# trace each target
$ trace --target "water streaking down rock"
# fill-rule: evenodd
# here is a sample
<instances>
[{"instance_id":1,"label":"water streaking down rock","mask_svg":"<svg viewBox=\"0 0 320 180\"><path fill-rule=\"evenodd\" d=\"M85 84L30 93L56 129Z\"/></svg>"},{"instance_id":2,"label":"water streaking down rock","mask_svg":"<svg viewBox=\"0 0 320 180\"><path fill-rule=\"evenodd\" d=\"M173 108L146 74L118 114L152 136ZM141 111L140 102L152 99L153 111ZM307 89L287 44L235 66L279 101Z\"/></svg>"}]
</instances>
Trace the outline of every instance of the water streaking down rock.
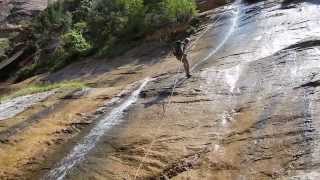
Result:
<instances>
[{"instance_id":1,"label":"water streaking down rock","mask_svg":"<svg viewBox=\"0 0 320 180\"><path fill-rule=\"evenodd\" d=\"M11 118L24 111L28 108L41 101L47 98L51 95L55 93L55 91L49 91L51 92L46 92L29 95L17 97L13 99L7 100L0 103L0 121L3 120L10 118Z\"/></svg>"},{"instance_id":2,"label":"water streaking down rock","mask_svg":"<svg viewBox=\"0 0 320 180\"><path fill-rule=\"evenodd\" d=\"M151 79L147 78L143 80L139 88L132 92L128 98L117 107L113 109L110 113L105 115L101 117L99 121L96 125L84 139L83 142L75 146L70 154L58 164L58 167L54 168L44 179L60 180L64 179L68 172L70 172L74 166L83 161L88 152L94 148L96 144L104 134L107 130L120 123L121 123L122 117L125 110L134 103L136 102L142 89L143 89L150 80ZM118 99L116 96L115 100L111 100L111 103L115 103Z\"/></svg>"},{"instance_id":3,"label":"water streaking down rock","mask_svg":"<svg viewBox=\"0 0 320 180\"><path fill-rule=\"evenodd\" d=\"M98 144L95 151L89 154L86 158L67 179L132 179L145 154L149 154L139 170L138 179L244 179L257 180L306 178L313 179L318 176L320 159L319 144L319 98L320 46L316 38L320 29L319 14L319 4L315 1L307 1L298 4L289 2L293 8L284 8L286 2L270 0L253 3L244 2L240 7L233 5L224 9L239 17L222 15L222 21L204 35L195 48L195 54L189 55L194 65L193 77L178 84L171 101L167 104L172 85L177 76L169 74L162 75L155 81L149 83L144 90L144 99L140 99L135 107L130 110L127 122L113 128L112 132L104 137L104 141ZM165 108L166 113L164 120L162 115ZM240 9L234 14L232 10Z\"/></svg>"},{"instance_id":4,"label":"water streaking down rock","mask_svg":"<svg viewBox=\"0 0 320 180\"><path fill-rule=\"evenodd\" d=\"M173 57L154 61L158 63L154 68L146 67L135 69L128 66L126 72L138 72L133 74L110 70L105 76L106 80L101 84L109 90L104 90L103 96L95 96L89 100L85 97L81 100L72 98L66 100L65 104L73 103L56 118L58 111L52 111L48 118L37 121L32 127L18 133L0 146L0 179L39 179L44 177L73 180L86 179L100 180L109 179L149 179L168 179L179 180L183 179L254 180L287 179L302 180L307 179L318 180L320 169L320 60L320 2L316 0L289 1L285 0L266 0L262 1L244 0L240 4L234 3L211 11L211 28L201 35L190 54L189 58L194 68L190 79L183 78L184 73L176 73L175 65L179 65ZM63 115L76 108L89 105L99 99L100 103L84 111L74 111L90 115L83 123L90 123L81 130L70 125L78 116L64 119ZM158 77L146 84L139 98L131 94L142 85L140 79L149 76ZM163 72L156 74L143 74L143 70L154 71L158 68ZM123 93L117 94L130 83L139 82ZM79 130L82 134L68 140L61 137L67 136L72 137L74 132ZM132 52L129 57L137 57Z\"/></svg>"}]
</instances>

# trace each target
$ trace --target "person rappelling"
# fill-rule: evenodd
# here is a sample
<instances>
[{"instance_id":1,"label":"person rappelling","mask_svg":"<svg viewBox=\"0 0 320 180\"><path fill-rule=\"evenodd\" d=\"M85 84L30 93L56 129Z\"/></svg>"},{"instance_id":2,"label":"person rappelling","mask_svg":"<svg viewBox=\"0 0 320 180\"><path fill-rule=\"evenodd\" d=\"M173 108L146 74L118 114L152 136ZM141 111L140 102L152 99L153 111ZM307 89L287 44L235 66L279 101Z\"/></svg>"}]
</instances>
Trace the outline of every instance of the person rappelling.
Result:
<instances>
[{"instance_id":1,"label":"person rappelling","mask_svg":"<svg viewBox=\"0 0 320 180\"><path fill-rule=\"evenodd\" d=\"M191 77L190 71L190 67L187 56L187 50L190 42L190 38L187 38L182 41L176 41L175 45L173 49L173 53L177 60L178 60L183 63L187 79Z\"/></svg>"}]
</instances>

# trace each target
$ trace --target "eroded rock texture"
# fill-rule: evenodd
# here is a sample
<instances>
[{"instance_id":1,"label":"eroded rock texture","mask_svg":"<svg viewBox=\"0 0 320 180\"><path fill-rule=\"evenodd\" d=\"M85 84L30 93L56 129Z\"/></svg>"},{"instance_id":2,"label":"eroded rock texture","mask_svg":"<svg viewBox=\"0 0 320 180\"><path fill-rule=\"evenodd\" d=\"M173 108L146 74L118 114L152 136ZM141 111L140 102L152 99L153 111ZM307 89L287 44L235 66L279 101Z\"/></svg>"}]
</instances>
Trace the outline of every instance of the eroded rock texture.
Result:
<instances>
[{"instance_id":1,"label":"eroded rock texture","mask_svg":"<svg viewBox=\"0 0 320 180\"><path fill-rule=\"evenodd\" d=\"M319 179L320 165L319 137L320 75L320 3L316 0L294 1L269 0L261 1L238 1L214 10L211 19L211 28L200 36L189 57L192 65L192 78L186 79L183 72L175 74L173 58L169 61L164 60L151 69L134 66L138 70L149 70L150 72L137 75L136 79L142 79L148 74L153 77L142 90L138 99L125 109L121 108L130 98L130 93L116 96L119 100L109 104L98 104L104 109L95 113L106 117L117 109L121 109L120 116L113 116L112 121L104 124L111 127L102 134L98 133L99 139L93 146L80 136L70 143L66 143L67 139L62 138L65 134L60 135L58 139L52 138L50 147L37 142L32 133L24 138L6 142L2 152L20 152L12 156L3 155L2 159L8 159L10 163L2 165L0 177L11 178L20 177L49 177L67 179L223 179L244 179L253 180L276 179ZM113 82L124 82L135 74L115 73L107 74L109 78L103 83L113 88ZM65 171L58 168L69 166L70 162L60 161L71 154L79 142L83 142L79 151L84 158L80 160L71 160L72 167ZM43 156L43 158L34 158L30 147L24 144L30 141L37 145L38 153L45 154L51 150L56 152L55 156ZM68 111L96 102L99 98L95 98L79 100L70 105ZM84 137L102 119L87 117L93 125L82 131ZM48 129L52 131L57 127L44 129L37 126L36 130L41 132L41 142L52 135L47 133ZM26 152L17 151L16 144L20 143L20 147L29 148ZM25 163L19 166L15 164L17 159L23 159ZM72 128L60 131L72 135ZM66 174L56 174L51 176L49 172L62 172ZM116 68L123 71L131 65ZM142 83L138 80L132 88L138 86ZM57 115L59 120L66 112ZM53 118L50 122L60 122ZM57 125L64 127L63 121ZM90 151L81 151L89 147ZM163 73L152 74L153 71ZM60 171L53 171L56 167Z\"/></svg>"},{"instance_id":2,"label":"eroded rock texture","mask_svg":"<svg viewBox=\"0 0 320 180\"><path fill-rule=\"evenodd\" d=\"M122 178L155 179L262 179L318 179L320 170L319 129L320 46L319 39L320 32L319 11L319 1L269 1L243 2L215 10L212 21L218 23L204 35L191 56L193 63L193 78L186 80L183 75L165 74L148 84L142 94L142 98L128 113L127 121L105 135L105 140L88 156L87 161L71 172L69 178L74 179L83 177L118 179Z\"/></svg>"}]
</instances>

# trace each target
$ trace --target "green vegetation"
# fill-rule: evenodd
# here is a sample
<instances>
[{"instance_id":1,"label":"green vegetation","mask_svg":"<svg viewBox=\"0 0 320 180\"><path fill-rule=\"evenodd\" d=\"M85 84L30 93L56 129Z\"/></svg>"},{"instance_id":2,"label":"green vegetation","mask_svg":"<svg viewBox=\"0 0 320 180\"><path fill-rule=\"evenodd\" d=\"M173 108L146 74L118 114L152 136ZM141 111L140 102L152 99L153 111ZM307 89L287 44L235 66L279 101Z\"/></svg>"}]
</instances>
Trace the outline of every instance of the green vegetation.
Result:
<instances>
[{"instance_id":1,"label":"green vegetation","mask_svg":"<svg viewBox=\"0 0 320 180\"><path fill-rule=\"evenodd\" d=\"M37 70L38 66L40 66L39 64L35 63L29 66L27 66L19 70L16 74L16 81L19 81L27 78L30 77L35 74L36 70Z\"/></svg>"},{"instance_id":2,"label":"green vegetation","mask_svg":"<svg viewBox=\"0 0 320 180\"><path fill-rule=\"evenodd\" d=\"M6 38L0 38L0 50L1 50L5 49L9 47L9 40Z\"/></svg>"},{"instance_id":3,"label":"green vegetation","mask_svg":"<svg viewBox=\"0 0 320 180\"><path fill-rule=\"evenodd\" d=\"M194 0L65 0L53 3L33 21L32 30L33 37L32 44L36 50L34 60L34 64L20 71L17 79L24 79L38 73L57 70L81 58L89 55L110 56L119 55L130 48L143 39L146 35L165 27L189 23L191 18L196 14L196 6Z\"/></svg>"},{"instance_id":4,"label":"green vegetation","mask_svg":"<svg viewBox=\"0 0 320 180\"><path fill-rule=\"evenodd\" d=\"M169 18L171 21L179 23L180 22L186 22L191 19L194 14L195 14L196 10L195 2L194 1L186 0L182 0L178 1L174 0L165 0L164 6L165 12L166 13L165 17Z\"/></svg>"},{"instance_id":5,"label":"green vegetation","mask_svg":"<svg viewBox=\"0 0 320 180\"><path fill-rule=\"evenodd\" d=\"M81 55L86 53L91 47L83 36L81 32L76 30L73 30L67 33L62 36L63 48L64 49L70 53L74 53L79 54Z\"/></svg>"},{"instance_id":6,"label":"green vegetation","mask_svg":"<svg viewBox=\"0 0 320 180\"><path fill-rule=\"evenodd\" d=\"M0 101L1 101L17 97L27 95L38 93L45 92L56 89L67 90L77 90L82 89L88 87L86 84L79 82L71 81L73 82L65 82L53 84L48 84L32 85L26 88L24 88L13 93L9 95L0 97Z\"/></svg>"}]
</instances>

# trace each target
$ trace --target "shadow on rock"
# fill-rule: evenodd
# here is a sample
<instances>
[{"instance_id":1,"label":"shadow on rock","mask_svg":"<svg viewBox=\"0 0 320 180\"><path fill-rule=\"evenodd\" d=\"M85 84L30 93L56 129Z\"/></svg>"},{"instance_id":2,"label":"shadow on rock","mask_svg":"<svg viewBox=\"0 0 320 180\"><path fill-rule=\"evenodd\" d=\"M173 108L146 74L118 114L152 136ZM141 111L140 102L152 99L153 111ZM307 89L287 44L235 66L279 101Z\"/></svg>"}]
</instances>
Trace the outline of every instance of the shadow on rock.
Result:
<instances>
[{"instance_id":1,"label":"shadow on rock","mask_svg":"<svg viewBox=\"0 0 320 180\"><path fill-rule=\"evenodd\" d=\"M308 3L316 4L319 5L320 3L320 1L318 0L284 0L281 5L281 9L288 9L297 7L297 5L298 5L305 2Z\"/></svg>"},{"instance_id":2,"label":"shadow on rock","mask_svg":"<svg viewBox=\"0 0 320 180\"><path fill-rule=\"evenodd\" d=\"M148 90L144 91L143 90L140 94L140 97L145 98L149 96L154 97L156 98L151 98L153 99L149 101L144 104L145 108L146 108L159 103L172 96L174 96L178 95L178 93L174 91L174 89L181 86L186 80L186 78L182 77L179 78L179 77L174 80L174 81L169 87L165 88L160 88L162 89L154 94L150 94ZM154 92L152 89L150 92Z\"/></svg>"},{"instance_id":3,"label":"shadow on rock","mask_svg":"<svg viewBox=\"0 0 320 180\"><path fill-rule=\"evenodd\" d=\"M309 40L304 40L290 46L284 49L285 50L293 49L296 50L300 50L309 48L317 46L320 46L320 40L318 39L307 39Z\"/></svg>"}]
</instances>

